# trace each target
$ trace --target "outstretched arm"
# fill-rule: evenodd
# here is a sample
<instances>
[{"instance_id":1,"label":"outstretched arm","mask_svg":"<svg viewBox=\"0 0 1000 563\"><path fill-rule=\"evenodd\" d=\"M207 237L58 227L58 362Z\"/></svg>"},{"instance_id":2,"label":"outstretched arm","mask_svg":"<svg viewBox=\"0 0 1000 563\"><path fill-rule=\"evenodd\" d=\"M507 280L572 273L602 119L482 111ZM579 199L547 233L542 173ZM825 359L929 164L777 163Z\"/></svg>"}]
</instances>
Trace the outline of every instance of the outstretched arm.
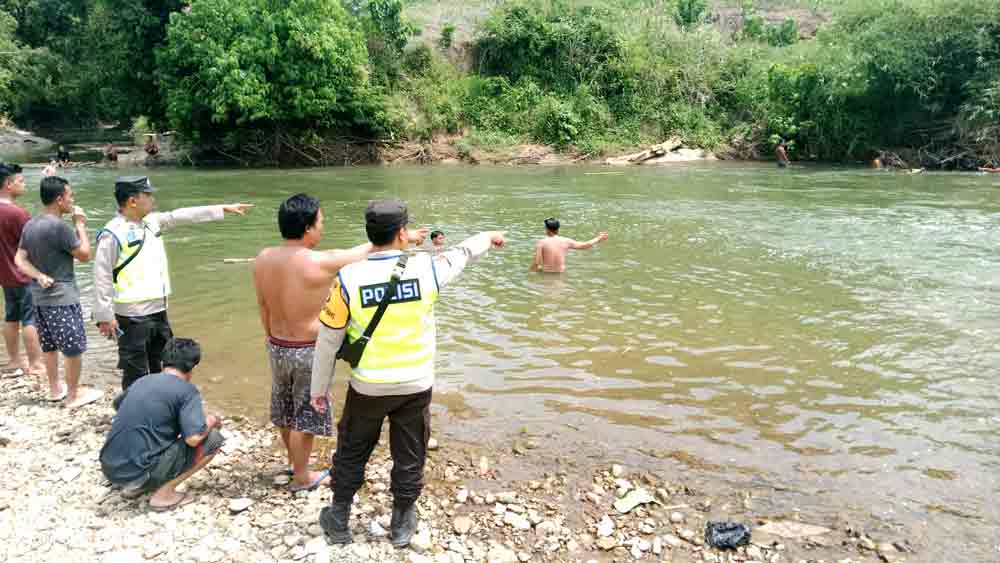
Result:
<instances>
[{"instance_id":1,"label":"outstretched arm","mask_svg":"<svg viewBox=\"0 0 1000 563\"><path fill-rule=\"evenodd\" d=\"M570 241L570 248L577 250L589 249L596 245L597 243L608 239L608 232L601 232L595 237L585 242L581 242L573 240Z\"/></svg>"},{"instance_id":2,"label":"outstretched arm","mask_svg":"<svg viewBox=\"0 0 1000 563\"><path fill-rule=\"evenodd\" d=\"M325 273L331 276L335 275L340 269L349 264L361 261L365 259L371 251L372 243L365 243L347 250L332 250L319 253L319 264Z\"/></svg>"},{"instance_id":3,"label":"outstretched arm","mask_svg":"<svg viewBox=\"0 0 1000 563\"><path fill-rule=\"evenodd\" d=\"M455 247L434 257L435 271L439 287L444 287L456 278L468 264L476 260L484 254L491 248L502 248L505 244L505 231L487 231L474 236L467 239Z\"/></svg>"},{"instance_id":4,"label":"outstretched arm","mask_svg":"<svg viewBox=\"0 0 1000 563\"><path fill-rule=\"evenodd\" d=\"M248 210L255 206L251 204L236 203L218 205L182 208L167 212L152 214L159 223L161 229L169 229L179 226L222 220L226 214L245 215Z\"/></svg>"}]
</instances>

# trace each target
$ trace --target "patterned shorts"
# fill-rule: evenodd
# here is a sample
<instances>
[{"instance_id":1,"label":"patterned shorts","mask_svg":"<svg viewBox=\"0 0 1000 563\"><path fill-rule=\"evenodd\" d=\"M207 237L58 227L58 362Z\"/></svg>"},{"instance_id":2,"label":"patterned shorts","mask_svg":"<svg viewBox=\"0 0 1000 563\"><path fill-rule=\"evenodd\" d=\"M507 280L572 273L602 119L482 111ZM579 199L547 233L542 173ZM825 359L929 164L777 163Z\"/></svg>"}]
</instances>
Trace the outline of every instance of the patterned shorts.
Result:
<instances>
[{"instance_id":1,"label":"patterned shorts","mask_svg":"<svg viewBox=\"0 0 1000 563\"><path fill-rule=\"evenodd\" d=\"M35 316L42 352L51 352L58 351L69 357L79 356L87 350L87 339L84 326L82 309L80 304L72 305L42 306L35 306Z\"/></svg>"},{"instance_id":2,"label":"patterned shorts","mask_svg":"<svg viewBox=\"0 0 1000 563\"><path fill-rule=\"evenodd\" d=\"M332 436L332 409L327 409L326 413L319 413L310 404L310 390L312 366L315 344L290 343L269 339L267 346L272 372L271 421L275 426L315 435Z\"/></svg>"}]
</instances>

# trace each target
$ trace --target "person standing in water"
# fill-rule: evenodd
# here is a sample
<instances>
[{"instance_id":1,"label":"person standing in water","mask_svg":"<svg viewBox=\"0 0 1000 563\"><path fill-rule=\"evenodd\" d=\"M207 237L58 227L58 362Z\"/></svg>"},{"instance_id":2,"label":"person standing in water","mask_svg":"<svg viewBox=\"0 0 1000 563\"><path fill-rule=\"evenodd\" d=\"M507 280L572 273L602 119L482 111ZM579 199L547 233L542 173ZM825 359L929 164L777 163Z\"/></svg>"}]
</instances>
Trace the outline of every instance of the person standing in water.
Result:
<instances>
[{"instance_id":1,"label":"person standing in water","mask_svg":"<svg viewBox=\"0 0 1000 563\"><path fill-rule=\"evenodd\" d=\"M542 271L548 273L560 273L565 271L565 260L568 250L579 250L590 249L598 243L608 239L608 232L601 232L589 241L581 242L568 238L559 235L560 223L557 219L550 217L544 221L547 236L536 243L534 260L529 271Z\"/></svg>"},{"instance_id":2,"label":"person standing in water","mask_svg":"<svg viewBox=\"0 0 1000 563\"><path fill-rule=\"evenodd\" d=\"M430 233L430 239L433 250L437 253L443 252L445 248L446 235L440 230L435 230Z\"/></svg>"},{"instance_id":3,"label":"person standing in water","mask_svg":"<svg viewBox=\"0 0 1000 563\"><path fill-rule=\"evenodd\" d=\"M788 166L790 162L787 152L787 146L784 140L781 140L778 144L775 149L775 154L777 161L777 163L780 168L784 168Z\"/></svg>"}]
</instances>

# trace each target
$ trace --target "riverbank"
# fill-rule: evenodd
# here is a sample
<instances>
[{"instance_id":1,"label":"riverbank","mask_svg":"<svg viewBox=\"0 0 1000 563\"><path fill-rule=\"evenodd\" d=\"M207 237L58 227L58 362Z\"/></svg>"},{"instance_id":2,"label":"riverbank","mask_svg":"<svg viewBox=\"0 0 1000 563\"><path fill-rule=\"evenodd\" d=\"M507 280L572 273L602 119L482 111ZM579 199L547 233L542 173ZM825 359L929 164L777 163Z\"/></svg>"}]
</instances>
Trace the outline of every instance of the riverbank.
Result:
<instances>
[{"instance_id":1,"label":"riverbank","mask_svg":"<svg viewBox=\"0 0 1000 563\"><path fill-rule=\"evenodd\" d=\"M472 444L455 442L438 432L426 469L427 484L419 505L421 525L411 549L394 550L385 538L391 507L388 478L391 465L384 439L368 466L366 483L356 499L352 520L355 543L347 547L329 546L316 522L320 509L330 501L330 489L292 495L287 491L280 445L273 430L236 416L224 420L226 443L219 458L185 485L199 500L174 512L161 515L147 510L147 497L129 501L112 489L100 473L97 457L113 415L110 403L116 389L107 385L104 400L72 413L46 402L43 390L29 377L3 377L0 386L0 458L8 476L0 485L0 561L24 563L45 561L92 562L192 561L197 563L282 561L337 562L388 561L426 562L497 561L658 561L759 562L836 561L843 562L920 560L907 544L870 536L845 521L816 523L807 514L765 519L753 508L770 504L760 491L704 490L694 474L670 479L615 464L613 460L569 459L543 452L528 439L509 444ZM708 520L729 520L753 526L753 540L748 546L725 552L705 546L704 531Z\"/></svg>"}]
</instances>

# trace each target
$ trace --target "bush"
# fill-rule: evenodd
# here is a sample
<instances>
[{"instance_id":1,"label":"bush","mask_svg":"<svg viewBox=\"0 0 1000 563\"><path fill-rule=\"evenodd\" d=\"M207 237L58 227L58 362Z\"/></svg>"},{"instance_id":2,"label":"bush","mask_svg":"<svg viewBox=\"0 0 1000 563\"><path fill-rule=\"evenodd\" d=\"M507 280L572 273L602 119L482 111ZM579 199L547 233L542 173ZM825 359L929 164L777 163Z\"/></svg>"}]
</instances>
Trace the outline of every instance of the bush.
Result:
<instances>
[{"instance_id":1,"label":"bush","mask_svg":"<svg viewBox=\"0 0 1000 563\"><path fill-rule=\"evenodd\" d=\"M674 0L673 13L674 20L677 26L683 29L690 29L699 26L707 20L708 5L706 0Z\"/></svg>"},{"instance_id":2,"label":"bush","mask_svg":"<svg viewBox=\"0 0 1000 563\"><path fill-rule=\"evenodd\" d=\"M161 86L171 124L197 142L213 142L238 129L313 131L329 128L378 129L380 110L377 98L368 88L364 42L337 0L296 0L278 8L268 0L193 0L189 14L173 14L166 47L158 53Z\"/></svg>"},{"instance_id":3,"label":"bush","mask_svg":"<svg viewBox=\"0 0 1000 563\"><path fill-rule=\"evenodd\" d=\"M438 39L437 44L442 51L447 52L452 46L456 29L453 24L445 24L442 29L440 37Z\"/></svg>"}]
</instances>

